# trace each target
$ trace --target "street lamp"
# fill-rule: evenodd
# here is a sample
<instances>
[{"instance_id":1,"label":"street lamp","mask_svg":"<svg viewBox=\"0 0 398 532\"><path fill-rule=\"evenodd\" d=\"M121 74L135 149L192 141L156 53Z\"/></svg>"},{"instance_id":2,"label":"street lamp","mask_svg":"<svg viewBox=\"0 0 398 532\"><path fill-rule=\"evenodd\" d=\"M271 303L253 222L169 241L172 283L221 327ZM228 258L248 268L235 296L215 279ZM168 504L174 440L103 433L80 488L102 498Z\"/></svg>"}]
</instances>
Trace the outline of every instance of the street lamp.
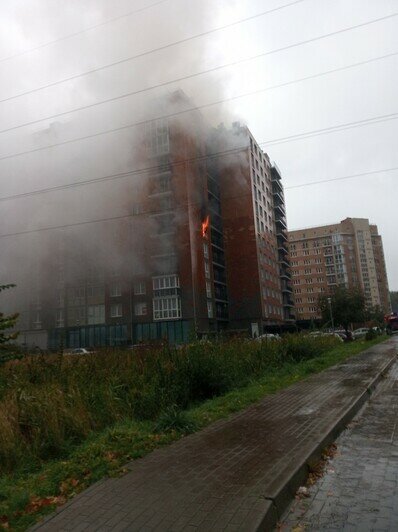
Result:
<instances>
[{"instance_id":1,"label":"street lamp","mask_svg":"<svg viewBox=\"0 0 398 532\"><path fill-rule=\"evenodd\" d=\"M331 297L328 297L327 300L329 308L331 324L332 324L332 330L334 333L334 321L332 309L332 301Z\"/></svg>"}]
</instances>

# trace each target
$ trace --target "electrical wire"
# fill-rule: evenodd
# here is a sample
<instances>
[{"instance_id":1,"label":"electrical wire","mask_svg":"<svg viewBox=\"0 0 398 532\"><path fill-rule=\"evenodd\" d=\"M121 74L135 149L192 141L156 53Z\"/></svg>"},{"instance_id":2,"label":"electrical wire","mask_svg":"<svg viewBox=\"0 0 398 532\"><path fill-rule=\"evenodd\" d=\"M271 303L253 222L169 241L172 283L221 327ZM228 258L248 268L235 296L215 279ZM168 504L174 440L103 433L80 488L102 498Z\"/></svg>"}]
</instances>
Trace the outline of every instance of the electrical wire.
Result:
<instances>
[{"instance_id":1,"label":"electrical wire","mask_svg":"<svg viewBox=\"0 0 398 532\"><path fill-rule=\"evenodd\" d=\"M57 230L105 222L125 220L139 216L146 216L156 214L166 214L171 211L157 210L138 213L140 214L129 214L104 218L100 218L95 220L89 220L81 222L76 222L69 224L64 224L56 226L44 227L0 235L0 238L13 237L37 233L46 231ZM355 177L365 176L398 170L398 166L393 168L381 169L370 172L363 173L329 179L322 181L304 183L290 187L285 187L285 189L294 188L298 188L318 184L351 179ZM199 202L188 203L179 206L180 209L189 205L199 205ZM241 193L240 195L227 198L228 200L244 197Z\"/></svg>"},{"instance_id":2,"label":"electrical wire","mask_svg":"<svg viewBox=\"0 0 398 532\"><path fill-rule=\"evenodd\" d=\"M31 196L64 190L71 188L100 183L106 181L112 181L117 179L121 179L135 175L140 175L162 169L163 165L158 164L142 168L138 168L125 172L116 173L90 179L83 179L69 183L54 186L13 195L0 197L0 202L5 201L14 200ZM288 141L300 140L336 132L343 131L350 128L376 124L384 121L398 118L398 113L394 113L389 115L383 115L353 122L349 122L337 125L298 134L287 137L282 137L273 141L272 140L256 143L260 146L270 146ZM219 151L214 154L194 157L173 163L173 166L183 165L187 163L198 162L212 159L215 157L230 155L241 152L247 149L248 145L246 144L232 149Z\"/></svg>"},{"instance_id":3,"label":"electrical wire","mask_svg":"<svg viewBox=\"0 0 398 532\"><path fill-rule=\"evenodd\" d=\"M80 141L108 134L126 130L134 127L141 126L152 120L169 119L182 114L218 105L264 92L306 81L352 68L362 66L377 61L397 56L398 52L395 52L385 55L344 66L300 78L279 84L252 91L199 106L192 107L178 112L137 122L87 135L75 138L45 146L11 154L0 157L0 161L29 154ZM279 142L278 138L275 142Z\"/></svg>"},{"instance_id":4,"label":"electrical wire","mask_svg":"<svg viewBox=\"0 0 398 532\"><path fill-rule=\"evenodd\" d=\"M194 35L147 51L97 67L93 69L46 84L2 99L0 99L0 103L2 103L16 99L36 92L62 84L66 82L72 81L91 74L100 72L100 71L132 61L139 58L145 57L154 53L168 49L185 43L217 32L255 19L266 15L292 6L308 0L296 0L294 1L249 17L209 30ZM384 19L385 18L391 18L393 15L386 17L368 22L367 24L376 22Z\"/></svg>"},{"instance_id":5,"label":"electrical wire","mask_svg":"<svg viewBox=\"0 0 398 532\"><path fill-rule=\"evenodd\" d=\"M106 25L145 11L152 8L164 3L171 1L169 0L159 0L159 1L143 7L112 18L96 24L84 29L68 34L64 36L41 44L29 49L1 58L0 59L0 63L8 61L39 50L49 46L69 39L88 32L94 30L98 28Z\"/></svg>"},{"instance_id":6,"label":"electrical wire","mask_svg":"<svg viewBox=\"0 0 398 532\"><path fill-rule=\"evenodd\" d=\"M398 166L394 167L372 171L353 174L329 179L316 181L312 181L295 185L284 187L284 190L289 190L306 187L316 185L345 180L372 175L379 173L385 173L394 171L398 170Z\"/></svg>"},{"instance_id":7,"label":"electrical wire","mask_svg":"<svg viewBox=\"0 0 398 532\"><path fill-rule=\"evenodd\" d=\"M153 90L176 84L186 80L201 76L230 66L230 64L221 66L178 78L155 85L120 95L76 108L51 115L28 122L0 130L0 134L12 131L24 127L34 125L43 121L51 120L74 113L90 109L108 103L112 103L116 101ZM382 60L391 58L398 55L397 51L386 54L341 67L327 70L322 72L285 82L247 93L223 100L223 102L241 98L298 83L354 68ZM253 57L256 58L262 57L263 54Z\"/></svg>"},{"instance_id":8,"label":"electrical wire","mask_svg":"<svg viewBox=\"0 0 398 532\"><path fill-rule=\"evenodd\" d=\"M5 201L18 199L45 193L54 192L92 184L96 184L107 181L125 178L135 175L141 175L161 169L164 165L157 164L147 167L134 169L130 171L107 175L90 179L86 179L36 190L13 195L0 197L0 202ZM271 146L285 142L310 138L336 132L343 131L350 128L364 126L398 118L398 113L388 114L359 121L347 123L302 133L292 136L256 143L260 146ZM190 158L181 160L171 164L174 166L183 165L189 163L213 159L215 157L230 155L244 151L248 148L247 144L232 149L219 151L213 154Z\"/></svg>"}]
</instances>

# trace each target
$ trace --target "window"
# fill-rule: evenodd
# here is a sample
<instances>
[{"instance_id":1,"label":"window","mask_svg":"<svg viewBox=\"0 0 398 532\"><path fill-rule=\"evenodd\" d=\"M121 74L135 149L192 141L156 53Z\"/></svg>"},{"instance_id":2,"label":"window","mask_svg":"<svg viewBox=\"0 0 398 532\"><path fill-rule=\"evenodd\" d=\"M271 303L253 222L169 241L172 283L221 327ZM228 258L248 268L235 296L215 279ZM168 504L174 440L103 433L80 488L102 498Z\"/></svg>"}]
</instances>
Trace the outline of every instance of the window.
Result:
<instances>
[{"instance_id":1,"label":"window","mask_svg":"<svg viewBox=\"0 0 398 532\"><path fill-rule=\"evenodd\" d=\"M164 172L154 177L153 181L152 194L162 194L170 191L171 189L171 174L168 172Z\"/></svg>"},{"instance_id":2,"label":"window","mask_svg":"<svg viewBox=\"0 0 398 532\"><path fill-rule=\"evenodd\" d=\"M168 124L166 119L160 119L158 120L154 120L146 124L147 143L150 155L155 156L167 154L169 151L169 131Z\"/></svg>"},{"instance_id":3,"label":"window","mask_svg":"<svg viewBox=\"0 0 398 532\"><path fill-rule=\"evenodd\" d=\"M177 296L172 297L168 297L156 298L153 301L153 312L154 320L158 320L171 319L181 318L181 299Z\"/></svg>"},{"instance_id":4,"label":"window","mask_svg":"<svg viewBox=\"0 0 398 532\"><path fill-rule=\"evenodd\" d=\"M56 312L56 328L60 328L64 327L64 310L62 309L58 309Z\"/></svg>"},{"instance_id":5,"label":"window","mask_svg":"<svg viewBox=\"0 0 398 532\"><path fill-rule=\"evenodd\" d=\"M208 318L213 318L213 305L211 301L208 301L207 304Z\"/></svg>"},{"instance_id":6,"label":"window","mask_svg":"<svg viewBox=\"0 0 398 532\"><path fill-rule=\"evenodd\" d=\"M134 312L136 316L143 316L147 315L147 303L145 302L139 302L141 303L136 303L134 307Z\"/></svg>"},{"instance_id":7,"label":"window","mask_svg":"<svg viewBox=\"0 0 398 532\"><path fill-rule=\"evenodd\" d=\"M209 263L205 261L205 277L208 279L210 279L210 270Z\"/></svg>"},{"instance_id":8,"label":"window","mask_svg":"<svg viewBox=\"0 0 398 532\"><path fill-rule=\"evenodd\" d=\"M71 290L70 305L73 306L84 305L85 303L85 287L78 287Z\"/></svg>"},{"instance_id":9,"label":"window","mask_svg":"<svg viewBox=\"0 0 398 532\"><path fill-rule=\"evenodd\" d=\"M105 322L105 305L91 305L93 306L88 306L88 324L100 324Z\"/></svg>"},{"instance_id":10,"label":"window","mask_svg":"<svg viewBox=\"0 0 398 532\"><path fill-rule=\"evenodd\" d=\"M208 298L211 298L212 296L212 292L211 285L209 281L206 281L206 293Z\"/></svg>"},{"instance_id":11,"label":"window","mask_svg":"<svg viewBox=\"0 0 398 532\"><path fill-rule=\"evenodd\" d=\"M142 281L134 283L134 295L145 295L146 293L146 285L144 281Z\"/></svg>"},{"instance_id":12,"label":"window","mask_svg":"<svg viewBox=\"0 0 398 532\"><path fill-rule=\"evenodd\" d=\"M59 290L57 294L57 304L60 306L64 306L65 302L65 294L63 290Z\"/></svg>"},{"instance_id":13,"label":"window","mask_svg":"<svg viewBox=\"0 0 398 532\"><path fill-rule=\"evenodd\" d=\"M118 283L116 283L111 285L110 294L111 297L116 297L121 296L121 285Z\"/></svg>"},{"instance_id":14,"label":"window","mask_svg":"<svg viewBox=\"0 0 398 532\"><path fill-rule=\"evenodd\" d=\"M153 277L152 280L154 295L154 297L162 297L174 295L177 295L180 284L178 275L174 274L162 276L157 277Z\"/></svg>"},{"instance_id":15,"label":"window","mask_svg":"<svg viewBox=\"0 0 398 532\"><path fill-rule=\"evenodd\" d=\"M41 317L41 313L40 311L36 311L34 315L34 318L33 323L34 329L41 329L42 327Z\"/></svg>"},{"instance_id":16,"label":"window","mask_svg":"<svg viewBox=\"0 0 398 532\"><path fill-rule=\"evenodd\" d=\"M121 317L122 315L122 304L115 304L111 305L111 316L112 318L117 317Z\"/></svg>"},{"instance_id":17,"label":"window","mask_svg":"<svg viewBox=\"0 0 398 532\"><path fill-rule=\"evenodd\" d=\"M175 231L174 217L174 213L163 213L154 215L153 215L156 220L156 230L155 235L173 234Z\"/></svg>"},{"instance_id":18,"label":"window","mask_svg":"<svg viewBox=\"0 0 398 532\"><path fill-rule=\"evenodd\" d=\"M208 259L209 257L209 248L207 243L205 242L203 243L204 257Z\"/></svg>"},{"instance_id":19,"label":"window","mask_svg":"<svg viewBox=\"0 0 398 532\"><path fill-rule=\"evenodd\" d=\"M86 307L82 306L81 307L71 308L68 311L68 325L75 325L79 326L87 324L86 323Z\"/></svg>"},{"instance_id":20,"label":"window","mask_svg":"<svg viewBox=\"0 0 398 532\"><path fill-rule=\"evenodd\" d=\"M98 286L91 285L87 287L87 297L102 297L103 299L104 294L104 290L102 286Z\"/></svg>"}]
</instances>

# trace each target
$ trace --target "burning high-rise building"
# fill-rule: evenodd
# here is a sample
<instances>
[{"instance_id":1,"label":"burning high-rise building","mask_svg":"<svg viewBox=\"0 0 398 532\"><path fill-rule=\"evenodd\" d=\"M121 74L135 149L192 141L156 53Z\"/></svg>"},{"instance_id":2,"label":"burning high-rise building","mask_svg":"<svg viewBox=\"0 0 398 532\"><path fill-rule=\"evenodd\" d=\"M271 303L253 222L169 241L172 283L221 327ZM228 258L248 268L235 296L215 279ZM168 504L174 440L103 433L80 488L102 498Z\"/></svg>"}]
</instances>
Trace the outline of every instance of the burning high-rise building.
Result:
<instances>
[{"instance_id":1,"label":"burning high-rise building","mask_svg":"<svg viewBox=\"0 0 398 532\"><path fill-rule=\"evenodd\" d=\"M34 308L21 336L21 341L47 343L54 349L61 343L69 347L101 345L119 345L166 339L172 343L186 341L192 333L202 334L225 330L248 330L254 335L285 326L294 320L289 258L286 243L286 217L280 172L260 148L247 128L235 123L230 131L222 127L210 130L197 110L173 117L149 121L144 128L134 158L140 170L134 185L126 185L120 198L128 212L121 220L105 221L93 225L86 247L82 232L78 247L68 245L69 228L58 234L50 248L52 266L45 291L38 287ZM177 91L167 102L168 108L187 109L192 107L185 95ZM74 235L80 229L73 227ZM107 242L112 242L111 252Z\"/></svg>"}]
</instances>

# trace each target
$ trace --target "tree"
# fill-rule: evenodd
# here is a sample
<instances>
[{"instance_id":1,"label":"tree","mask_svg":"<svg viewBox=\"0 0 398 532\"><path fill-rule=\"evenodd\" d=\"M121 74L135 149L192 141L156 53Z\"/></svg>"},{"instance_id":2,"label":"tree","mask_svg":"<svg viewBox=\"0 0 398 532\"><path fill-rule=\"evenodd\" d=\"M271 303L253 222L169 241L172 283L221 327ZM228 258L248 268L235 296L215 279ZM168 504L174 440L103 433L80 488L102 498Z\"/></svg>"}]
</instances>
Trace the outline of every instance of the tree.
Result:
<instances>
[{"instance_id":1,"label":"tree","mask_svg":"<svg viewBox=\"0 0 398 532\"><path fill-rule=\"evenodd\" d=\"M383 310L379 305L374 305L376 306L369 307L366 311L366 321L372 322L375 326L383 326L384 322L384 316L385 314Z\"/></svg>"},{"instance_id":2,"label":"tree","mask_svg":"<svg viewBox=\"0 0 398 532\"><path fill-rule=\"evenodd\" d=\"M330 296L324 295L320 296L318 303L320 309L322 313L322 318L325 323L331 321L329 299L331 299L331 308L335 324L344 328L347 333L351 323L360 322L364 320L365 314L365 299L361 290L356 288L350 289L342 286L338 286L333 291Z\"/></svg>"},{"instance_id":3,"label":"tree","mask_svg":"<svg viewBox=\"0 0 398 532\"><path fill-rule=\"evenodd\" d=\"M6 333L7 330L12 329L15 325L18 317L18 313L10 315L4 315L4 313L0 312L0 346L8 342L17 338L18 334L17 332L11 333ZM14 287L16 285L10 284L6 285L0 285L0 292L7 289Z\"/></svg>"}]
</instances>

